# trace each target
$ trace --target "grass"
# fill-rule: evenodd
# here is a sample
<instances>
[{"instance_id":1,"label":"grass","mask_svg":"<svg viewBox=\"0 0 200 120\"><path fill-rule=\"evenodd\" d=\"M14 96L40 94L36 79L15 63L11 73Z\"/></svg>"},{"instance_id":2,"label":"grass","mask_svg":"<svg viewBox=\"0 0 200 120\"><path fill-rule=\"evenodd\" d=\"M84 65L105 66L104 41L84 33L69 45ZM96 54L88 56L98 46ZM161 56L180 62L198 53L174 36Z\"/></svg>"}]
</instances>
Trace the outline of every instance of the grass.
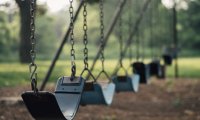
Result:
<instances>
[{"instance_id":1,"label":"grass","mask_svg":"<svg viewBox=\"0 0 200 120\"><path fill-rule=\"evenodd\" d=\"M16 62L11 62L13 63L0 63L0 87L12 86L16 86L26 84L30 82L29 77L29 72L28 65L26 64L20 64ZM179 61L179 73L181 78L200 78L200 63L199 65L200 58L181 58ZM50 81L52 82L56 82L56 81L59 77L64 76L64 75L69 76L71 72L70 65L70 61L65 61L61 60L63 61L58 61L52 75L51 74ZM41 82L45 75L50 64L50 61L37 61L38 67L38 81L40 81ZM113 71L116 65L117 61L115 60L106 60L105 65L105 69L110 75ZM78 60L76 61L77 67L77 74L78 76L81 72L84 66L83 65L83 61ZM167 68L167 76L169 77L173 77L174 75L174 71L173 66ZM98 62L93 73L96 77L101 69L101 64L102 63ZM128 60L124 60L124 64L128 69L129 62ZM105 76L101 76L103 80ZM150 60L148 60L144 62L148 62ZM131 72L131 69L129 69L129 72ZM91 64L91 61L88 63Z\"/></svg>"},{"instance_id":2,"label":"grass","mask_svg":"<svg viewBox=\"0 0 200 120\"><path fill-rule=\"evenodd\" d=\"M200 66L199 61L200 63L200 58L183 58L179 60L179 73L180 77L185 78L200 78ZM174 75L174 66L170 66L172 67L168 67L167 74L169 77L173 77Z\"/></svg>"}]
</instances>

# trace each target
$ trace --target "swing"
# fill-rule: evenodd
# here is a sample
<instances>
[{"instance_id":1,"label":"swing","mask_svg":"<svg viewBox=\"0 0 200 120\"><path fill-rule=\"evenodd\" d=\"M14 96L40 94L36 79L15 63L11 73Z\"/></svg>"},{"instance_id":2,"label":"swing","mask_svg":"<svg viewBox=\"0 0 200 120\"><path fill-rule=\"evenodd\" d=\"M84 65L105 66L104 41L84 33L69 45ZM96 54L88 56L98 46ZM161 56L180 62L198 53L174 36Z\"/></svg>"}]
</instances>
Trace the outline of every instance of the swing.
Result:
<instances>
[{"instance_id":1,"label":"swing","mask_svg":"<svg viewBox=\"0 0 200 120\"><path fill-rule=\"evenodd\" d=\"M150 67L142 62L136 62L132 64L132 69L133 73L138 74L140 77L140 83L147 84L149 80L148 80L150 75L149 74L149 70L150 72L149 68Z\"/></svg>"},{"instance_id":2,"label":"swing","mask_svg":"<svg viewBox=\"0 0 200 120\"><path fill-rule=\"evenodd\" d=\"M128 92L132 91L134 92L138 92L139 88L139 86L140 76L137 74L130 76L126 75L122 76L114 76L113 79L114 84L115 82L116 88L116 92Z\"/></svg>"},{"instance_id":3,"label":"swing","mask_svg":"<svg viewBox=\"0 0 200 120\"><path fill-rule=\"evenodd\" d=\"M162 56L163 60L165 65L172 65L172 59L173 59L171 55L168 55L166 54Z\"/></svg>"},{"instance_id":4,"label":"swing","mask_svg":"<svg viewBox=\"0 0 200 120\"><path fill-rule=\"evenodd\" d=\"M168 45L164 46L163 48L163 52L162 57L165 65L167 66L171 66L173 62L173 60L176 56L176 54L177 54L175 49L173 49L174 47L174 45L169 45L169 42ZM170 32L171 34L172 26L171 24L169 28L170 28L169 31L170 31L169 34ZM169 18L170 22L168 23L172 24L172 22ZM174 36L172 35L170 34L170 36ZM166 42L165 44L167 44Z\"/></svg>"},{"instance_id":5,"label":"swing","mask_svg":"<svg viewBox=\"0 0 200 120\"><path fill-rule=\"evenodd\" d=\"M63 77L59 78L56 87L54 94L46 91L38 91L37 86L37 73L36 75L37 66L35 63L35 54L36 56L35 49L35 36L34 38L35 32L34 20L35 12L35 0L32 0L31 3L31 10L30 8L31 14L31 37L32 48L31 53L32 63L30 64L31 80L32 91L28 91L21 94L22 98L28 110L33 117L37 120L65 120L65 119L69 120L73 119L79 107L79 105L84 85L84 79L81 77L75 77L75 63L73 58L72 63L74 63L74 65L72 65L72 76L70 77ZM70 8L73 8L72 3L72 1L70 1ZM73 13L73 9L70 9L70 14ZM72 57L75 58L75 56L73 53ZM73 26L73 22L69 25ZM73 27L71 30L73 31ZM73 45L72 43L72 47L73 49Z\"/></svg>"},{"instance_id":6,"label":"swing","mask_svg":"<svg viewBox=\"0 0 200 120\"><path fill-rule=\"evenodd\" d=\"M138 74L140 77L140 83L142 84L146 84L150 81L148 80L149 78L149 66L145 64L143 63L145 62L141 62L139 61L140 57L140 47L139 32L139 28L136 35L136 59L137 61L133 63L132 64L132 71L134 74Z\"/></svg>"},{"instance_id":7,"label":"swing","mask_svg":"<svg viewBox=\"0 0 200 120\"><path fill-rule=\"evenodd\" d=\"M81 101L80 104L84 106L87 105L111 105L111 104L113 100L115 89L115 84L114 84L111 82L108 83L98 82L97 81L94 76L93 76L91 72L87 67L87 64L84 69L81 74L81 75L86 71L88 71L89 75L91 76L94 81L92 82L85 82L84 89L82 95ZM102 74L101 72L99 75Z\"/></svg>"},{"instance_id":8,"label":"swing","mask_svg":"<svg viewBox=\"0 0 200 120\"><path fill-rule=\"evenodd\" d=\"M150 46L151 52L151 56L152 60L149 64L150 74L150 76L154 76L158 77L161 76L161 66L160 61L161 60L157 59L155 45L155 41L154 39L158 37L155 37L155 35L153 31L154 31L153 28L154 25L153 18L155 18L153 12L154 14L153 9L154 7L155 9L155 6L152 2L150 10L150 17L149 15L150 19L149 23L150 27L150 38L151 48Z\"/></svg>"},{"instance_id":9,"label":"swing","mask_svg":"<svg viewBox=\"0 0 200 120\"><path fill-rule=\"evenodd\" d=\"M88 41L87 36L87 29L84 29L85 32L84 37L84 46L85 44L84 52L85 60L84 58L85 67L81 74L81 75L86 71L87 71L94 81L90 82L85 82L85 84L83 94L81 99L81 103L80 104L84 106L87 105L111 105L111 103L112 103L115 91L115 85L111 82L113 81L109 81L109 83L105 83L99 82L97 80L100 76L101 74L105 74L107 78L109 78L107 74L104 70L104 51L103 53L104 45L103 47L104 38L103 31L104 33L103 15L103 0L100 0L99 6L100 4L100 9L101 27L101 44L102 66L102 70L99 74L95 80L95 78L92 74L90 70L88 68L88 52L87 45ZM84 14L84 27L82 28L87 28L87 23L86 14ZM84 8L84 12L86 13L86 5Z\"/></svg>"},{"instance_id":10,"label":"swing","mask_svg":"<svg viewBox=\"0 0 200 120\"><path fill-rule=\"evenodd\" d=\"M157 77L161 76L161 71L162 73L161 69L161 65L159 60L153 60L150 64L149 62L150 76L157 76Z\"/></svg>"},{"instance_id":11,"label":"swing","mask_svg":"<svg viewBox=\"0 0 200 120\"><path fill-rule=\"evenodd\" d=\"M70 77L63 77L58 80L58 81L56 89L54 93L52 93L44 91L40 91L36 93L32 91L29 91L22 94L22 97L25 104L27 108L31 114L35 119L50 120L62 120L66 119L68 120L73 119L78 109L80 100L81 98L82 90L83 92L84 80L81 78L75 78L75 80L71 81Z\"/></svg>"},{"instance_id":12,"label":"swing","mask_svg":"<svg viewBox=\"0 0 200 120\"><path fill-rule=\"evenodd\" d=\"M93 82L87 82L86 81L85 86L81 100L81 105L85 106L86 105L111 105L111 103L112 103L115 91L115 83L114 85L111 81L111 83L100 83L95 81Z\"/></svg>"},{"instance_id":13,"label":"swing","mask_svg":"<svg viewBox=\"0 0 200 120\"><path fill-rule=\"evenodd\" d=\"M138 92L139 88L139 82L140 76L137 74L130 76L128 76L128 72L127 71L124 67L122 62L123 60L123 55L122 51L123 53L122 49L123 45L122 36L122 27L121 29L122 23L122 17L120 14L120 19L119 24L120 30L119 28L120 32L119 36L120 50L120 67L116 73L116 76L113 77L113 82L115 83L116 87L116 92L128 92L132 91L134 92ZM125 74L126 75L117 75L120 69L124 70Z\"/></svg>"}]
</instances>

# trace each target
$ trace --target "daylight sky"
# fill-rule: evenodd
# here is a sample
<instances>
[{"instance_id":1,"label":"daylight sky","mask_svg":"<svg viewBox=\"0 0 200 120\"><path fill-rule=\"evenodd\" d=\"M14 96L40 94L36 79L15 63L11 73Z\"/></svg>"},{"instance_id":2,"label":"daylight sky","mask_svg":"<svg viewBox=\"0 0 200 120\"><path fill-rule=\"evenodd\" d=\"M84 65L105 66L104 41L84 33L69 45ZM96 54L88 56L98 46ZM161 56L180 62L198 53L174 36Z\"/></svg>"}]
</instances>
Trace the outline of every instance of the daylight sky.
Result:
<instances>
[{"instance_id":1,"label":"daylight sky","mask_svg":"<svg viewBox=\"0 0 200 120\"><path fill-rule=\"evenodd\" d=\"M42 4L46 3L51 13L52 12L56 12L64 8L69 4L69 0L38 0L39 5L40 4ZM171 8L173 5L173 0L162 0L162 2L166 7ZM12 1L14 0L0 0L0 4L3 3L8 2L14 4L16 4ZM183 7L187 7L187 4L186 6L183 2L181 6ZM181 0L177 0L175 1L179 1Z\"/></svg>"},{"instance_id":2,"label":"daylight sky","mask_svg":"<svg viewBox=\"0 0 200 120\"><path fill-rule=\"evenodd\" d=\"M52 12L56 12L62 9L68 5L66 4L69 4L68 0L38 0L39 5L40 4L42 4L46 3L47 4L50 11ZM11 3L16 4L12 2L14 1L12 0L0 0L0 4L3 3L7 2Z\"/></svg>"},{"instance_id":3,"label":"daylight sky","mask_svg":"<svg viewBox=\"0 0 200 120\"><path fill-rule=\"evenodd\" d=\"M68 1L70 0L38 0L39 3L46 3L49 8L50 11L52 12L56 12L66 7L69 3Z\"/></svg>"}]
</instances>

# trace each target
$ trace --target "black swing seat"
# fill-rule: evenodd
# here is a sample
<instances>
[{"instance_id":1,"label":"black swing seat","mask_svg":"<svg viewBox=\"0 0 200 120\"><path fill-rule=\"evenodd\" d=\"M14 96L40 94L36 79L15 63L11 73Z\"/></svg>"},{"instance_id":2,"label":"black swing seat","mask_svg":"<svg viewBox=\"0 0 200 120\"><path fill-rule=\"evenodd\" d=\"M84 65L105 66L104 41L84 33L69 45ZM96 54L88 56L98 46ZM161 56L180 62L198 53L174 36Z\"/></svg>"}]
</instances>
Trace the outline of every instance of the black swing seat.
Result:
<instances>
[{"instance_id":1,"label":"black swing seat","mask_svg":"<svg viewBox=\"0 0 200 120\"><path fill-rule=\"evenodd\" d=\"M140 77L138 74L135 74L131 76L117 76L113 77L113 82L115 83L116 87L116 92L128 92L132 91L134 92L138 92L139 89Z\"/></svg>"},{"instance_id":2,"label":"black swing seat","mask_svg":"<svg viewBox=\"0 0 200 120\"><path fill-rule=\"evenodd\" d=\"M149 65L147 65L142 62L136 62L132 64L132 70L134 74L138 74L140 77L140 83L143 84L148 84L149 82L150 73L148 72L150 72L149 69Z\"/></svg>"},{"instance_id":3,"label":"black swing seat","mask_svg":"<svg viewBox=\"0 0 200 120\"><path fill-rule=\"evenodd\" d=\"M107 105L111 105L111 103L112 103L115 91L115 84L111 82L110 83L96 82L87 82L86 81L85 86L81 100L81 105Z\"/></svg>"},{"instance_id":4,"label":"black swing seat","mask_svg":"<svg viewBox=\"0 0 200 120\"><path fill-rule=\"evenodd\" d=\"M71 82L70 77L63 77L58 80L57 85L55 92L56 93L52 93L43 91L39 91L37 94L32 91L25 92L21 95L24 102L27 108L33 117L37 120L72 120L74 117L79 107L81 97L83 89L84 83L84 82L83 78L79 77L77 77L72 81Z\"/></svg>"},{"instance_id":5,"label":"black swing seat","mask_svg":"<svg viewBox=\"0 0 200 120\"><path fill-rule=\"evenodd\" d=\"M163 60L164 60L164 64L167 65L172 65L172 63L173 59L171 55L168 55L166 54L162 56Z\"/></svg>"},{"instance_id":6,"label":"black swing seat","mask_svg":"<svg viewBox=\"0 0 200 120\"><path fill-rule=\"evenodd\" d=\"M161 76L162 72L161 74L162 70L161 72L161 65L159 60L156 60L152 61L150 64L149 62L150 76L154 76L158 77Z\"/></svg>"}]
</instances>

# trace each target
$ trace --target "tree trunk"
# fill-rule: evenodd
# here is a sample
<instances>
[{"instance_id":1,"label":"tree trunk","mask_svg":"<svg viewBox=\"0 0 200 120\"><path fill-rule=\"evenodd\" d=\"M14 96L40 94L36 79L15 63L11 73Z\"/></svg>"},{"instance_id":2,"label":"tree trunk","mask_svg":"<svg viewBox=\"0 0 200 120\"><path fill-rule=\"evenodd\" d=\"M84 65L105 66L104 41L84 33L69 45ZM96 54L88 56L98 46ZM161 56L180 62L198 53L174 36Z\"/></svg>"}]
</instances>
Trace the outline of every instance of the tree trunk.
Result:
<instances>
[{"instance_id":1,"label":"tree trunk","mask_svg":"<svg viewBox=\"0 0 200 120\"><path fill-rule=\"evenodd\" d=\"M29 52L31 48L30 39L30 21L31 23L30 18L30 0L23 0L25 1L19 0L15 0L19 7L20 11L20 15L21 19L20 22L21 26L20 31L20 45L19 54L20 62L23 63L30 63L31 59Z\"/></svg>"}]
</instances>

